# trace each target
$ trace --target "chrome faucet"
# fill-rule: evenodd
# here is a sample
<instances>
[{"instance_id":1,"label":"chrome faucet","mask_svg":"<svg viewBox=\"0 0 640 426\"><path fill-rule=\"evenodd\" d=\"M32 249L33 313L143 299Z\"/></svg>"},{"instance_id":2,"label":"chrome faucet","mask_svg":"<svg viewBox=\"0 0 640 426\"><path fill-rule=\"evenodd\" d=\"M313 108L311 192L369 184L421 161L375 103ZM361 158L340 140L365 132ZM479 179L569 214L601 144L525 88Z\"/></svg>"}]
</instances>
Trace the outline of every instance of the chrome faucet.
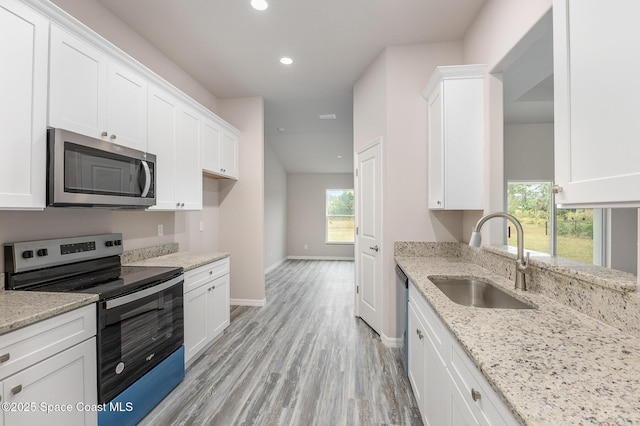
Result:
<instances>
[{"instance_id":1,"label":"chrome faucet","mask_svg":"<svg viewBox=\"0 0 640 426\"><path fill-rule=\"evenodd\" d=\"M526 290L526 274L530 271L529 262L530 253L528 251L525 258L524 254L524 234L522 226L518 219L508 213L500 212L494 212L483 216L476 224L471 235L469 246L474 247L480 247L481 243L481 235L480 231L485 222L486 222L490 219L498 217L506 219L512 222L516 228L517 236L517 255L516 264L515 289Z\"/></svg>"}]
</instances>

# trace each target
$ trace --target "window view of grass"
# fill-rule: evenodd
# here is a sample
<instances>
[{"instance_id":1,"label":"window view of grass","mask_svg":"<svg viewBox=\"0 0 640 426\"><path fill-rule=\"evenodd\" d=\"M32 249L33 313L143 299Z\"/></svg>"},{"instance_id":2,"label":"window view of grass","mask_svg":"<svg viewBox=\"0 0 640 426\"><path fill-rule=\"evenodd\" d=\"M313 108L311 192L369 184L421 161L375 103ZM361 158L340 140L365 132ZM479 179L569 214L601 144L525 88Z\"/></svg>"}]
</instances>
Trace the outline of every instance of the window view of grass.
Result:
<instances>
[{"instance_id":1,"label":"window view of grass","mask_svg":"<svg viewBox=\"0 0 640 426\"><path fill-rule=\"evenodd\" d=\"M508 212L516 217L523 224L525 249L546 253L550 253L550 231L551 227L549 213L551 206L551 182L538 182L536 183L508 183ZM593 262L593 211L589 209L557 209L556 216L557 235L556 246L556 256L590 264ZM511 229L508 240L509 246L515 246L517 242L515 229Z\"/></svg>"},{"instance_id":2,"label":"window view of grass","mask_svg":"<svg viewBox=\"0 0 640 426\"><path fill-rule=\"evenodd\" d=\"M327 243L354 243L354 190L339 190L331 189L326 191L326 217Z\"/></svg>"}]
</instances>

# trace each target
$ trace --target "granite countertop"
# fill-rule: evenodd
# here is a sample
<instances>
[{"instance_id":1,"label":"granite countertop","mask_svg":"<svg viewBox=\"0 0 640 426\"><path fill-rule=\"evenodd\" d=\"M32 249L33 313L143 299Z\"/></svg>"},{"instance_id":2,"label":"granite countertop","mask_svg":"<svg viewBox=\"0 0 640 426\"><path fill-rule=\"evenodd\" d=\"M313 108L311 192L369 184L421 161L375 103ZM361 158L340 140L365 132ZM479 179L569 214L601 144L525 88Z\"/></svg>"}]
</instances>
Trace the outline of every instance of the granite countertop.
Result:
<instances>
[{"instance_id":1,"label":"granite countertop","mask_svg":"<svg viewBox=\"0 0 640 426\"><path fill-rule=\"evenodd\" d=\"M513 282L477 265L455 258L433 257L408 257L397 256L396 261L427 300L500 397L519 420L526 424L640 424L640 342L638 338L620 331L540 294L513 290ZM535 310L486 309L458 305L447 298L427 277L438 276L477 277L485 278L519 298L537 306Z\"/></svg>"},{"instance_id":2,"label":"granite countertop","mask_svg":"<svg viewBox=\"0 0 640 426\"><path fill-rule=\"evenodd\" d=\"M230 254L225 252L207 252L203 253L195 252L178 252L161 256L150 258L145 260L126 263L127 266L156 266L179 267L183 268L185 272L230 256Z\"/></svg>"},{"instance_id":3,"label":"granite countertop","mask_svg":"<svg viewBox=\"0 0 640 426\"><path fill-rule=\"evenodd\" d=\"M98 299L98 295L91 295L75 293L53 293L29 291L0 291L0 335L37 322L96 302Z\"/></svg>"}]
</instances>

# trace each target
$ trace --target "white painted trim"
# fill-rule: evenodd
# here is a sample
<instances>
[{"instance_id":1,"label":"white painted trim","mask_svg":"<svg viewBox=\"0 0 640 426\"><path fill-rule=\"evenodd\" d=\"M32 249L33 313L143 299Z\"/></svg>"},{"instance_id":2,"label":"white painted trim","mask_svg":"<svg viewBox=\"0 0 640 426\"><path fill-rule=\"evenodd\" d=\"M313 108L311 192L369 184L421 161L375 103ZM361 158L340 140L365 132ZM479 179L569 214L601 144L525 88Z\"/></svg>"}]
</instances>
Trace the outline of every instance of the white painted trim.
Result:
<instances>
[{"instance_id":1,"label":"white painted trim","mask_svg":"<svg viewBox=\"0 0 640 426\"><path fill-rule=\"evenodd\" d=\"M230 305L235 306L253 306L262 307L266 305L266 298L264 299L259 300L253 299L232 299L234 298L230 299Z\"/></svg>"},{"instance_id":2,"label":"white painted trim","mask_svg":"<svg viewBox=\"0 0 640 426\"><path fill-rule=\"evenodd\" d=\"M380 337L382 342L386 347L391 348L402 348L404 344L404 339L402 338L391 338L381 333Z\"/></svg>"},{"instance_id":3,"label":"white painted trim","mask_svg":"<svg viewBox=\"0 0 640 426\"><path fill-rule=\"evenodd\" d=\"M350 257L330 256L288 256L289 261L290 260L327 260L350 261L354 261L355 259L354 257Z\"/></svg>"},{"instance_id":4,"label":"white painted trim","mask_svg":"<svg viewBox=\"0 0 640 426\"><path fill-rule=\"evenodd\" d=\"M286 257L277 261L265 269L264 273L265 275L277 268L277 267L281 265L289 259Z\"/></svg>"}]
</instances>

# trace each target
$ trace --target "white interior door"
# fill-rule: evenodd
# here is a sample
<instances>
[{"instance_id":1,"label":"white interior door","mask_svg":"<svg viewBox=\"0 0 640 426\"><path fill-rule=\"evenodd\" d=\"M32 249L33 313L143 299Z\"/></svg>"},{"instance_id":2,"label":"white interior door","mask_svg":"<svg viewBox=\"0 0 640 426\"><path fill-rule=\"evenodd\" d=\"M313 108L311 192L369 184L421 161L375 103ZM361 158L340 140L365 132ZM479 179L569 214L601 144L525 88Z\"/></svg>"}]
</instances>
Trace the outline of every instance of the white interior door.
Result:
<instances>
[{"instance_id":1,"label":"white interior door","mask_svg":"<svg viewBox=\"0 0 640 426\"><path fill-rule=\"evenodd\" d=\"M378 140L363 151L357 154L356 203L358 232L356 236L356 313L380 335L382 327L382 254L381 221L381 141Z\"/></svg>"}]
</instances>

